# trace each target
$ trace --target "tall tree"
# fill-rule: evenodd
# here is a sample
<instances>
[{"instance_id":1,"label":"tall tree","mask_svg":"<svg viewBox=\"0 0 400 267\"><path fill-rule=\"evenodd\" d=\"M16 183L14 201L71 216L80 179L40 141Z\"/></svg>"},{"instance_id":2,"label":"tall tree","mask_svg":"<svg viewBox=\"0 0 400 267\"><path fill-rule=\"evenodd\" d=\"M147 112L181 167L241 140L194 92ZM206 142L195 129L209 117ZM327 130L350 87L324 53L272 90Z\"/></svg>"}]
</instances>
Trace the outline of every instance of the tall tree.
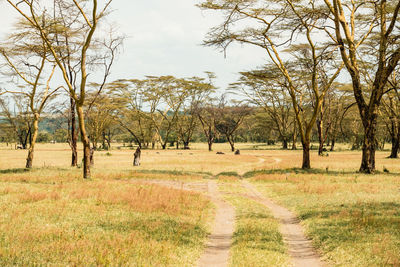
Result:
<instances>
[{"instance_id":1,"label":"tall tree","mask_svg":"<svg viewBox=\"0 0 400 267\"><path fill-rule=\"evenodd\" d=\"M235 103L231 106L226 105L224 98L222 97L221 101L216 109L215 128L223 135L224 135L231 147L231 152L235 151L235 145L236 133L246 117L252 113L252 109L246 105L242 105L239 103Z\"/></svg>"},{"instance_id":2,"label":"tall tree","mask_svg":"<svg viewBox=\"0 0 400 267\"><path fill-rule=\"evenodd\" d=\"M213 103L214 99L213 99L209 97L202 102L204 103L198 103L195 109L195 112L201 124L204 134L206 137L209 151L212 151L212 146L218 133L216 129L215 129L217 113L216 107Z\"/></svg>"},{"instance_id":3,"label":"tall tree","mask_svg":"<svg viewBox=\"0 0 400 267\"><path fill-rule=\"evenodd\" d=\"M391 149L391 153L388 158L398 158L398 155L400 147L400 93L399 82L397 76L397 71L392 73L391 77L389 80L389 88L387 94L383 97L381 110L384 115L383 120L386 125L388 131L390 135L392 144Z\"/></svg>"},{"instance_id":4,"label":"tall tree","mask_svg":"<svg viewBox=\"0 0 400 267\"><path fill-rule=\"evenodd\" d=\"M23 23L19 23L14 33L8 37L8 41L1 49L1 53L6 62L12 76L17 77L21 82L20 90L16 90L12 89L7 91L14 94L18 94L25 98L31 114L32 122L30 143L25 168L32 168L35 145L39 130L39 122L41 114L49 100L53 97L60 87L52 89L50 83L54 74L55 66L50 67L50 73L46 73L46 68L49 62L48 61L49 52L44 41L31 34L32 29L31 25L27 25Z\"/></svg>"},{"instance_id":5,"label":"tall tree","mask_svg":"<svg viewBox=\"0 0 400 267\"><path fill-rule=\"evenodd\" d=\"M208 73L208 80L204 78L197 77L193 77L189 79L186 79L185 85L185 89L187 92L187 96L185 100L182 105L180 113L178 112L176 129L179 136L184 145L184 149L189 149L189 144L195 131L196 127L198 124L198 118L197 111L200 104L208 99L211 93L215 92L215 88L212 82L213 78L215 77L213 73Z\"/></svg>"},{"instance_id":6,"label":"tall tree","mask_svg":"<svg viewBox=\"0 0 400 267\"><path fill-rule=\"evenodd\" d=\"M270 65L262 69L246 72L242 72L239 80L237 83L231 84L231 88L238 90L246 96L250 101L250 102L259 106L268 114L275 126L276 131L279 133L279 138L282 142L283 149L288 149L288 143L290 139L293 120L291 119L293 114L291 99L287 90L287 83L274 65Z\"/></svg>"},{"instance_id":7,"label":"tall tree","mask_svg":"<svg viewBox=\"0 0 400 267\"><path fill-rule=\"evenodd\" d=\"M7 0L8 3L36 30L38 34L45 43L55 62L61 72L69 93L76 103L76 109L78 116L78 120L82 144L84 153L83 170L83 178L90 178L90 141L88 137L85 125L85 116L83 107L85 102L87 81L88 77L87 58L89 48L91 47L93 38L98 26L99 21L104 17L112 0L109 0L104 3L103 8L99 8L98 0L82 1L72 0L71 6L75 9L79 11L80 17L75 20L73 25L70 25L70 30L73 31L79 29L81 41L79 43L79 70L80 68L79 92L76 92L74 87L69 78L67 69L63 63L62 58L57 50L57 45L54 25L58 21L52 21L52 16L47 14L47 9L40 6L37 1L30 1L26 0L18 1Z\"/></svg>"},{"instance_id":8,"label":"tall tree","mask_svg":"<svg viewBox=\"0 0 400 267\"><path fill-rule=\"evenodd\" d=\"M189 90L186 89L189 87L189 82L184 79L179 79L172 76L161 76L159 77L148 77L148 88L144 93L145 101L149 104L150 108L148 113L148 117L151 121L156 133L156 137L162 148L165 150L170 136L176 125L177 118L183 104L186 100L189 94Z\"/></svg>"},{"instance_id":9,"label":"tall tree","mask_svg":"<svg viewBox=\"0 0 400 267\"><path fill-rule=\"evenodd\" d=\"M264 49L272 63L276 66L288 84L288 92L291 98L294 111L303 148L303 156L302 169L311 169L310 156L310 150L311 134L322 105L326 93L340 72L343 66L336 66L329 74L329 79L327 83L323 83L320 79L321 64L327 62L323 60L333 54L333 50L330 43L326 44L320 41L327 34L323 27L326 19L326 15L321 8L315 5L315 1L302 0L298 1L287 0L270 2L259 0L230 1L226 0L207 0L200 4L200 8L220 11L225 14L225 19L220 25L212 28L206 38L205 45L220 47L224 50L233 42L251 45ZM301 55L301 59L307 68L292 72L290 62L283 60L289 53ZM312 109L307 111L301 106L305 104L302 97L305 92L309 92L313 96L308 99L312 102ZM294 40L294 36L300 36L305 40L305 44L300 44L288 51L292 47L290 45ZM297 76L300 70L304 72L301 76ZM305 84L305 77L310 80ZM285 50L281 47L286 45Z\"/></svg>"},{"instance_id":10,"label":"tall tree","mask_svg":"<svg viewBox=\"0 0 400 267\"><path fill-rule=\"evenodd\" d=\"M375 171L376 132L377 131L378 113L388 80L391 74L395 69L400 59L400 47L397 41L393 41L398 39L400 32L398 29L399 23L398 15L400 8L400 1L389 1L384 0L372 1L323 0L331 13L334 24L332 25L334 29L332 36L337 42L342 59L351 78L353 86L354 95L361 118L364 131L360 172L371 173ZM366 39L372 37L378 42L377 49L373 52L374 63L370 72L373 72L371 76L372 84L364 81L362 75L363 57L369 56L361 52L361 46Z\"/></svg>"},{"instance_id":11,"label":"tall tree","mask_svg":"<svg viewBox=\"0 0 400 267\"><path fill-rule=\"evenodd\" d=\"M118 100L121 104L121 108L116 111L115 119L132 137L139 146L141 148L148 148L149 144L152 140L154 129L151 121L145 109L147 105L145 97L145 92L147 89L147 84L146 80L132 79L127 80L118 80L111 83L108 86ZM155 109L150 108L149 112L155 112ZM149 106L152 107L152 101ZM153 100L157 102L157 99Z\"/></svg>"}]
</instances>

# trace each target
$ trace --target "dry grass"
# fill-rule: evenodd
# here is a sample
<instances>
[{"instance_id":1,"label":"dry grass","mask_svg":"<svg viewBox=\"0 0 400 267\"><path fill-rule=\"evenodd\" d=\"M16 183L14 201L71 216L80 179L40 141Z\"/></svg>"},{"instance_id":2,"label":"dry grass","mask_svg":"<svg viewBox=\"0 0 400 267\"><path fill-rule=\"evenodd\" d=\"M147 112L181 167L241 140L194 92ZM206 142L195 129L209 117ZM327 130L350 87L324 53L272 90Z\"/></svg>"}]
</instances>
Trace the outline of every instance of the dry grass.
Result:
<instances>
[{"instance_id":1,"label":"dry grass","mask_svg":"<svg viewBox=\"0 0 400 267\"><path fill-rule=\"evenodd\" d=\"M263 174L252 179L260 190L283 205L292 209L300 216L307 229L308 235L312 238L314 243L322 252L324 258L334 265L347 266L399 266L400 258L400 180L398 176L384 175L366 175L356 174L334 175L296 174L292 173L289 175Z\"/></svg>"},{"instance_id":2,"label":"dry grass","mask_svg":"<svg viewBox=\"0 0 400 267\"><path fill-rule=\"evenodd\" d=\"M139 183L147 179L196 181L218 175L221 190L228 193L228 199L238 208L238 225L232 265L249 264L258 266L267 259L284 265L287 257L278 237L273 240L253 236L258 233L275 235L277 226L267 211L254 203L236 195L244 196L246 192L237 182L241 175L256 170L267 169L266 173L257 174L252 180L264 193L297 212L303 220L309 234L326 259L335 265L348 266L399 266L400 244L400 179L393 174L368 176L354 173L359 168L361 153L348 151L329 153L329 157L318 157L313 150L311 165L319 170L313 173L294 173L292 169L301 166L301 151L285 151L255 144L238 144L241 156L233 156L227 144L216 144L214 152L207 152L205 144L194 144L191 151L161 150L144 150L142 156L142 166L134 168L132 164L133 151L124 148L112 150L110 155L103 151L95 152L95 166L92 170L93 180L86 181L81 178L82 170L69 167L70 153L68 146L63 144L38 145L33 164L36 168L28 172L23 169L27 152L12 150L4 145L0 146L0 266L64 265L87 265L182 266L192 265L200 255L212 214L209 202L201 195L155 185L148 185ZM400 173L400 159L387 159L388 152L377 152L377 168L382 171L384 166L392 173ZM266 240L276 247L276 255L261 244ZM215 151L224 151L226 155L216 155ZM266 148L276 150L256 150Z\"/></svg>"},{"instance_id":3,"label":"dry grass","mask_svg":"<svg viewBox=\"0 0 400 267\"><path fill-rule=\"evenodd\" d=\"M75 173L62 178L53 175L53 183L48 176L33 183L7 178L8 174L1 174L0 191L0 266L90 266L94 265L153 266L185 266L192 265L200 255L207 232L207 227L211 213L209 201L199 194L160 186L134 183L128 180L106 180L84 181L74 179ZM25 174L28 179L29 174L39 175L45 173L46 169ZM57 173L53 168L46 172Z\"/></svg>"}]
</instances>

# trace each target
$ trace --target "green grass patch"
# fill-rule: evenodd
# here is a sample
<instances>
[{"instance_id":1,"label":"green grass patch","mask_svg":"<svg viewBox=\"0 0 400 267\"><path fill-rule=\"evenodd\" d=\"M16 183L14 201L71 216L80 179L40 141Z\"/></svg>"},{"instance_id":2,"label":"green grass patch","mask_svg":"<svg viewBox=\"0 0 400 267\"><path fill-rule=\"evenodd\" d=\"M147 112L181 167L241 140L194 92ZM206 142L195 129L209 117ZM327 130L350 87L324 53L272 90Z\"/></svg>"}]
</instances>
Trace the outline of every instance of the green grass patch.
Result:
<instances>
[{"instance_id":1,"label":"green grass patch","mask_svg":"<svg viewBox=\"0 0 400 267\"><path fill-rule=\"evenodd\" d=\"M341 171L337 170L321 169L315 168L309 169L293 168L289 168L287 169L269 169L255 170L247 172L241 177L246 178L251 178L259 175L268 174L317 174L330 176L341 175L361 175L361 174L354 171L347 171L343 170ZM395 176L399 177L400 173L385 173L378 171L374 171L374 175L382 175Z\"/></svg>"},{"instance_id":2,"label":"green grass patch","mask_svg":"<svg viewBox=\"0 0 400 267\"><path fill-rule=\"evenodd\" d=\"M219 183L220 188L229 193L225 197L236 209L236 220L233 245L231 252L230 266L291 266L287 252L287 248L283 242L282 236L279 231L279 223L270 213L266 207L239 194L246 190L240 190L231 183Z\"/></svg>"},{"instance_id":3,"label":"green grass patch","mask_svg":"<svg viewBox=\"0 0 400 267\"><path fill-rule=\"evenodd\" d=\"M216 177L225 176L239 177L237 178L242 177L236 172L231 171L229 172L222 172L216 175Z\"/></svg>"}]
</instances>

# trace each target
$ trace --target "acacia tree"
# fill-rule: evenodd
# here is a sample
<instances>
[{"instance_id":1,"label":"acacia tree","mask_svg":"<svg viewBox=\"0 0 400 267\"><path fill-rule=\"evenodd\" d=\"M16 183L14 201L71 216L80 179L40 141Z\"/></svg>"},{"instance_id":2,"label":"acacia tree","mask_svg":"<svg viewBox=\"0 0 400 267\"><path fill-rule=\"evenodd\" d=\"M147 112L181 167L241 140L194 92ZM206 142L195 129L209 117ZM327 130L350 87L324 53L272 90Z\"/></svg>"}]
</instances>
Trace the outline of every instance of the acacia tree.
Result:
<instances>
[{"instance_id":1,"label":"acacia tree","mask_svg":"<svg viewBox=\"0 0 400 267\"><path fill-rule=\"evenodd\" d=\"M398 158L398 154L400 147L400 95L397 74L396 72L393 72L389 81L390 87L387 93L383 98L382 103L383 104L381 109L383 114L384 114L383 119L391 138L391 153L388 158Z\"/></svg>"},{"instance_id":2,"label":"acacia tree","mask_svg":"<svg viewBox=\"0 0 400 267\"><path fill-rule=\"evenodd\" d=\"M212 83L213 78L215 77L213 73L208 73L208 82L206 79L198 77L194 77L187 79L185 85L185 89L187 92L187 96L181 107L181 111L178 113L176 126L178 134L184 145L184 149L189 149L189 144L195 131L196 127L198 124L198 115L197 113L199 104L205 101L209 98L210 94L214 92L215 88Z\"/></svg>"},{"instance_id":3,"label":"acacia tree","mask_svg":"<svg viewBox=\"0 0 400 267\"><path fill-rule=\"evenodd\" d=\"M55 22L52 29L54 36L53 41L59 56L59 58L67 72L68 78L76 93L81 69L82 29L76 26L76 22L82 16L81 12L76 6L74 2L59 0L54 0L53 21ZM92 88L96 89L97 93L93 93L91 98L86 106L86 113L88 113L96 100L97 96L101 93L105 85L112 66L124 39L124 36L115 36L115 31L110 25L109 29L102 31L102 37L93 38L92 44L88 50L90 57L88 65L91 69L103 68L104 72L101 83L91 83ZM77 150L78 128L76 124L76 102L70 94L70 103L68 123L69 121L69 142L72 152L71 166L77 166ZM89 27L83 24L82 27Z\"/></svg>"},{"instance_id":4,"label":"acacia tree","mask_svg":"<svg viewBox=\"0 0 400 267\"><path fill-rule=\"evenodd\" d=\"M328 146L330 146L329 150L334 151L340 128L343 127L342 121L348 109L354 105L350 90L347 84L335 84L332 89L328 93L326 98L322 115L323 119L326 123L323 123L318 131L320 131L324 134L319 135L319 139L320 143L319 150L321 151L325 143Z\"/></svg>"},{"instance_id":5,"label":"acacia tree","mask_svg":"<svg viewBox=\"0 0 400 267\"><path fill-rule=\"evenodd\" d=\"M303 158L302 169L311 169L310 158L310 148L311 134L326 93L341 71L342 66L336 66L333 71L329 73L330 78L327 83L322 83L319 76L320 66L326 56L334 53L330 45L320 42L322 36L328 36L323 28L326 18L324 11L315 5L315 1L294 1L290 0L276 1L271 5L267 2L260 0L231 1L225 0L208 0L200 4L200 8L220 11L225 14L225 19L220 25L212 28L206 38L205 45L220 47L225 50L231 43L236 42L262 48L286 80L288 84L288 92L291 98L294 111L303 148ZM286 49L280 49L282 45L289 44L294 41L293 37L300 35L305 39L306 43L300 47L303 54L303 59L309 67L302 72L307 72L307 77L310 81L305 83L304 75L295 77L298 72L290 72L290 62L285 62L284 57L288 55ZM313 102L312 108L308 113L302 105L306 103L302 98L305 89L312 94L309 100Z\"/></svg>"},{"instance_id":6,"label":"acacia tree","mask_svg":"<svg viewBox=\"0 0 400 267\"><path fill-rule=\"evenodd\" d=\"M223 96L220 103L216 108L215 127L222 135L224 135L231 147L231 151L234 152L235 150L235 140L237 131L243 122L246 117L252 113L252 109L246 105L242 105L239 103L232 103L235 105L227 106Z\"/></svg>"},{"instance_id":7,"label":"acacia tree","mask_svg":"<svg viewBox=\"0 0 400 267\"><path fill-rule=\"evenodd\" d=\"M400 59L400 47L398 42L392 41L398 39L400 33L398 29L399 23L398 15L400 8L400 1L389 1L384 0L374 1L368 1L324 0L332 16L334 32L333 31L332 36L337 42L342 59L351 78L352 82L354 95L360 115L364 131L364 135L362 149L362 159L360 168L360 172L371 173L375 171L376 133L377 129L378 113L388 80L391 74L395 69ZM377 41L378 45L372 56L374 63L371 67L374 73L370 75L372 83L364 82L362 75L362 69L363 57L369 56L361 52L360 46L368 37L372 37Z\"/></svg>"},{"instance_id":8,"label":"acacia tree","mask_svg":"<svg viewBox=\"0 0 400 267\"><path fill-rule=\"evenodd\" d=\"M190 82L184 79L179 79L172 76L161 76L159 77L148 77L147 85L147 89L144 93L144 98L150 108L148 112L145 113L151 121L156 134L156 138L161 145L162 149L166 149L169 138L176 125L177 118L182 106L189 94L189 90L186 89L190 87Z\"/></svg>"},{"instance_id":9,"label":"acacia tree","mask_svg":"<svg viewBox=\"0 0 400 267\"><path fill-rule=\"evenodd\" d=\"M118 80L113 82L108 85L109 91L113 93L114 99L121 103L121 107L117 110L114 118L121 126L123 128L128 131L140 148L148 148L149 144L152 140L154 130L150 119L144 108L147 105L144 94L147 89L146 80L132 79L127 80ZM155 112L155 109L151 109L147 112Z\"/></svg>"},{"instance_id":10,"label":"acacia tree","mask_svg":"<svg viewBox=\"0 0 400 267\"><path fill-rule=\"evenodd\" d=\"M27 149L28 145L30 142L32 134L32 125L31 112L29 112L29 106L25 99L20 95L16 95L14 94L11 100L14 104L14 110L10 110L10 102L5 99L0 99L0 107L2 111L1 115L2 115L4 119L11 129L17 142L20 144L22 149Z\"/></svg>"},{"instance_id":11,"label":"acacia tree","mask_svg":"<svg viewBox=\"0 0 400 267\"><path fill-rule=\"evenodd\" d=\"M113 0L109 0L105 2L103 8L99 9L99 5L97 0L87 1L82 1L72 0L71 6L75 9L79 11L80 17L76 19L70 27L70 31L79 29L80 33L79 52L79 74L80 78L78 83L79 92L77 93L74 86L71 82L67 70L57 49L56 35L54 31L54 24L57 24L57 21L52 21L51 16L47 15L47 9L40 6L38 1L30 1L26 0L18 1L6 0L35 30L46 45L53 59L61 72L69 93L76 103L76 109L78 116L78 120L82 144L84 153L83 162L83 178L90 178L90 141L88 137L85 125L85 117L83 109L86 95L86 87L88 75L87 68L87 57L88 51L91 46L93 38L98 26L99 21L106 15L106 11ZM89 7L90 3L93 6Z\"/></svg>"},{"instance_id":12,"label":"acacia tree","mask_svg":"<svg viewBox=\"0 0 400 267\"><path fill-rule=\"evenodd\" d=\"M25 98L32 117L30 143L26 163L26 168L32 168L34 155L34 151L39 129L39 120L41 114L49 100L53 97L60 87L53 89L49 86L55 70L55 66L53 65L47 78L43 77L46 75L46 68L48 64L48 50L46 44L41 40L30 34L32 26L21 23L18 31L13 33L8 39L8 43L2 46L1 53L6 62L8 67L11 71L11 75L22 81L19 91L11 89L6 91L13 94L18 94Z\"/></svg>"},{"instance_id":13,"label":"acacia tree","mask_svg":"<svg viewBox=\"0 0 400 267\"><path fill-rule=\"evenodd\" d=\"M269 116L275 125L275 129L279 134L283 149L288 149L288 144L291 134L291 127L293 122L291 118L293 114L292 109L291 100L286 88L287 84L285 80L273 64L262 69L246 72L240 72L241 76L238 83L231 84L231 88L238 90L244 94L250 101L252 103L262 107Z\"/></svg>"},{"instance_id":14,"label":"acacia tree","mask_svg":"<svg viewBox=\"0 0 400 267\"><path fill-rule=\"evenodd\" d=\"M103 148L105 148L105 141L110 147L111 140L107 138L107 133L111 134L111 129L115 124L115 114L120 107L120 103L110 94L106 92L98 95L97 92L92 94L88 94L88 98L89 102L95 98L96 98L92 105L90 110L88 110L86 115L88 132L91 140L93 149L96 150L98 149L98 145L101 141L103 144Z\"/></svg>"},{"instance_id":15,"label":"acacia tree","mask_svg":"<svg viewBox=\"0 0 400 267\"><path fill-rule=\"evenodd\" d=\"M58 22L54 26L54 44L57 48L56 50L60 59L66 71L70 83L73 87L74 92L77 92L77 83L79 71L79 59L80 45L78 40L80 39L80 33L78 29L74 30L74 23L80 16L80 12L68 1L58 0L54 0L53 15L52 21ZM68 143L71 149L71 167L77 166L78 162L78 151L77 147L78 135L78 131L76 113L76 103L74 98L69 94L69 106L67 109L68 133Z\"/></svg>"},{"instance_id":16,"label":"acacia tree","mask_svg":"<svg viewBox=\"0 0 400 267\"><path fill-rule=\"evenodd\" d=\"M214 99L207 97L203 103L198 103L195 108L195 112L200 122L205 136L207 140L208 148L209 151L212 151L212 146L216 137L217 137L217 130L215 129L217 112L216 111L216 107L213 103Z\"/></svg>"}]
</instances>

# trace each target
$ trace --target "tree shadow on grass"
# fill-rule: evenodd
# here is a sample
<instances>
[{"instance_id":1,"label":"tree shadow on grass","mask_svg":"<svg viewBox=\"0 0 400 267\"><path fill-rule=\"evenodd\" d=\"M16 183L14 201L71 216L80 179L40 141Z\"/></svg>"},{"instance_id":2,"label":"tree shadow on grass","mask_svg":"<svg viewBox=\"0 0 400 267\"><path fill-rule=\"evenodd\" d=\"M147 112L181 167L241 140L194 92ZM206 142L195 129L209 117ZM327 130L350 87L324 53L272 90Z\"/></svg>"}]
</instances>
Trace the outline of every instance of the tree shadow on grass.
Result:
<instances>
[{"instance_id":1,"label":"tree shadow on grass","mask_svg":"<svg viewBox=\"0 0 400 267\"><path fill-rule=\"evenodd\" d=\"M311 169L292 168L288 168L286 169L266 169L250 171L244 174L242 178L249 178L262 174L283 174L287 173L304 174L317 174L334 176L341 175L349 175L364 174L359 172L353 171L349 171L341 170L343 171L335 170L330 170L313 168ZM375 171L372 175L377 174L381 175L394 176L399 176L400 174L400 173L389 173L377 171Z\"/></svg>"},{"instance_id":2,"label":"tree shadow on grass","mask_svg":"<svg viewBox=\"0 0 400 267\"><path fill-rule=\"evenodd\" d=\"M13 169L6 169L0 170L0 174L11 174L24 173L29 172L32 170L25 168L15 168Z\"/></svg>"}]
</instances>

